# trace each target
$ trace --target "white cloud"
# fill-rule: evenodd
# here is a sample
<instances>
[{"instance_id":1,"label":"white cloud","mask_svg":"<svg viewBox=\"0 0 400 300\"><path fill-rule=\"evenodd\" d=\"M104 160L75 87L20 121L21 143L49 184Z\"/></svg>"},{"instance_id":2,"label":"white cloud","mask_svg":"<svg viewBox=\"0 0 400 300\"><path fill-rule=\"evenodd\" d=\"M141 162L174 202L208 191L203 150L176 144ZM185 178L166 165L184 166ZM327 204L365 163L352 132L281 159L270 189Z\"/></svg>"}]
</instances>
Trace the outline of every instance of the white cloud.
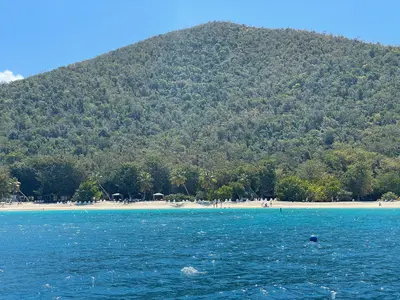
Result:
<instances>
[{"instance_id":1,"label":"white cloud","mask_svg":"<svg viewBox=\"0 0 400 300\"><path fill-rule=\"evenodd\" d=\"M4 72L0 72L0 83L8 83L12 81L19 80L25 78L21 75L19 74L15 74L15 76L12 71L6 70Z\"/></svg>"}]
</instances>

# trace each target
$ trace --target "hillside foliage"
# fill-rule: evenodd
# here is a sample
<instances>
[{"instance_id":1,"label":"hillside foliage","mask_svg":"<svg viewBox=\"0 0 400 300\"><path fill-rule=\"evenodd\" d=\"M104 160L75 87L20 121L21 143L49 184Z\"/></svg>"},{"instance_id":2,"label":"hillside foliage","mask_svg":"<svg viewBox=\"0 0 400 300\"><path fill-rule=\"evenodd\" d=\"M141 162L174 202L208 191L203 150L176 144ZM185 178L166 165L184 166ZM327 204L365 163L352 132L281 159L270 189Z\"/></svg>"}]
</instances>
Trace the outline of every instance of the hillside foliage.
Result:
<instances>
[{"instance_id":1,"label":"hillside foliage","mask_svg":"<svg viewBox=\"0 0 400 300\"><path fill-rule=\"evenodd\" d=\"M84 177L101 174L105 185L111 192L118 185L130 195L160 191L195 195L199 191L218 191L219 195L234 194L238 196L262 194L272 196L290 191L297 193L299 198L330 199L339 194L361 199L378 197L387 192L399 192L400 118L400 48L367 43L334 36L289 29L274 30L255 28L230 23L212 22L192 28L154 37L89 60L8 84L0 85L0 162L11 170L12 175L24 183L21 177L34 186L33 191L57 194L48 183L40 185L40 178L52 168L43 166L43 159L55 160L65 156L81 168L69 185L78 188ZM250 167L258 169L252 183L231 174ZM262 167L266 160L274 161L274 172L264 171ZM212 178L211 173L233 176L227 180ZM192 180L184 183L182 173L185 168ZM135 182L127 178L130 173Z\"/></svg>"}]
</instances>

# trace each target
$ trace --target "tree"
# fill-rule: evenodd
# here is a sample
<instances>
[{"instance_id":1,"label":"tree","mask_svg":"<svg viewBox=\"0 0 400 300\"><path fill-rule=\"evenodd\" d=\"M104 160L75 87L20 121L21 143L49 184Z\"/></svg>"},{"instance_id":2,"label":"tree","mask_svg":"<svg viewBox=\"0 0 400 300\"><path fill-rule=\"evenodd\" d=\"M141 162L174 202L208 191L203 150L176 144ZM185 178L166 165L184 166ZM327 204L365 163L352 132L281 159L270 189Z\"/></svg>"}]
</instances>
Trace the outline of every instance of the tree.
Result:
<instances>
[{"instance_id":1,"label":"tree","mask_svg":"<svg viewBox=\"0 0 400 300\"><path fill-rule=\"evenodd\" d=\"M232 196L233 189L232 186L229 186L225 185L216 190L215 195L218 199L230 199Z\"/></svg>"},{"instance_id":2,"label":"tree","mask_svg":"<svg viewBox=\"0 0 400 300\"><path fill-rule=\"evenodd\" d=\"M395 193L396 194L400 195L400 171L394 170L392 171L387 171L384 173L379 174L376 178L375 187L374 189L379 193L382 194L390 191Z\"/></svg>"},{"instance_id":3,"label":"tree","mask_svg":"<svg viewBox=\"0 0 400 300\"><path fill-rule=\"evenodd\" d=\"M244 189L244 193L241 193L241 196L247 194L251 197L258 197L257 193L259 192L260 188L260 169L250 164L246 164L237 168L234 173L232 177L230 182L236 182L240 184Z\"/></svg>"},{"instance_id":4,"label":"tree","mask_svg":"<svg viewBox=\"0 0 400 300\"><path fill-rule=\"evenodd\" d=\"M182 168L175 168L171 173L171 183L177 186L178 187L183 186L188 196L189 195L190 195L187 188L185 184L187 180L186 173Z\"/></svg>"},{"instance_id":5,"label":"tree","mask_svg":"<svg viewBox=\"0 0 400 300\"><path fill-rule=\"evenodd\" d=\"M191 166L184 166L183 169L185 173L186 179L187 177L185 185L190 195L195 195L199 186L199 170L197 167Z\"/></svg>"},{"instance_id":6,"label":"tree","mask_svg":"<svg viewBox=\"0 0 400 300\"><path fill-rule=\"evenodd\" d=\"M231 182L230 185L232 189L232 196L237 199L240 199L245 195L245 190L244 185L239 182ZM237 195L237 198L236 197Z\"/></svg>"},{"instance_id":7,"label":"tree","mask_svg":"<svg viewBox=\"0 0 400 300\"><path fill-rule=\"evenodd\" d=\"M209 196L211 197L211 195L215 188L217 181L213 173L209 171L205 170L201 170L199 180L200 185Z\"/></svg>"},{"instance_id":8,"label":"tree","mask_svg":"<svg viewBox=\"0 0 400 300\"><path fill-rule=\"evenodd\" d=\"M153 185L153 181L150 173L143 171L139 173L138 180L140 190L143 194L143 196L142 200L145 200L146 196L146 192L150 191L152 189Z\"/></svg>"},{"instance_id":9,"label":"tree","mask_svg":"<svg viewBox=\"0 0 400 300\"><path fill-rule=\"evenodd\" d=\"M330 130L326 132L324 136L324 141L325 145L330 146L334 143L335 138L334 133L334 132Z\"/></svg>"},{"instance_id":10,"label":"tree","mask_svg":"<svg viewBox=\"0 0 400 300\"><path fill-rule=\"evenodd\" d=\"M354 197L358 199L366 195L372 191L372 186L373 182L372 171L369 166L362 162L358 162L349 166L347 171L343 177L343 182L346 190L351 191Z\"/></svg>"},{"instance_id":11,"label":"tree","mask_svg":"<svg viewBox=\"0 0 400 300\"><path fill-rule=\"evenodd\" d=\"M124 163L119 166L114 175L114 184L118 186L122 194L127 195L131 198L139 193L138 174L138 170L136 166L132 163Z\"/></svg>"},{"instance_id":12,"label":"tree","mask_svg":"<svg viewBox=\"0 0 400 300\"><path fill-rule=\"evenodd\" d=\"M152 181L152 192L160 192L166 195L170 193L171 186L169 169L164 165L159 158L151 157L147 159L144 169L151 175Z\"/></svg>"},{"instance_id":13,"label":"tree","mask_svg":"<svg viewBox=\"0 0 400 300\"><path fill-rule=\"evenodd\" d=\"M9 175L9 171L4 168L0 168L0 199L2 199L6 198L10 195L11 191L11 181Z\"/></svg>"},{"instance_id":14,"label":"tree","mask_svg":"<svg viewBox=\"0 0 400 300\"><path fill-rule=\"evenodd\" d=\"M10 169L11 176L15 177L19 181L22 183L21 188L22 193L28 196L34 196L39 189L41 185L37 177L36 170L32 167L32 162L29 161L25 163L18 163L11 166Z\"/></svg>"},{"instance_id":15,"label":"tree","mask_svg":"<svg viewBox=\"0 0 400 300\"><path fill-rule=\"evenodd\" d=\"M314 160L308 160L297 167L297 172L296 172L299 177L305 180L311 181L315 181L314 182L319 180L323 177L326 172L326 168L325 164L318 160L312 159Z\"/></svg>"},{"instance_id":16,"label":"tree","mask_svg":"<svg viewBox=\"0 0 400 300\"><path fill-rule=\"evenodd\" d=\"M261 169L259 173L260 183L260 197L265 198L270 198L275 196L276 173L275 168L275 162L271 161L266 161L262 163L262 165Z\"/></svg>"},{"instance_id":17,"label":"tree","mask_svg":"<svg viewBox=\"0 0 400 300\"><path fill-rule=\"evenodd\" d=\"M96 200L100 199L100 198L102 194L100 190L99 189L98 184L96 181L92 180L88 180L83 182L82 182L72 198L72 201L79 201L84 202Z\"/></svg>"},{"instance_id":18,"label":"tree","mask_svg":"<svg viewBox=\"0 0 400 300\"><path fill-rule=\"evenodd\" d=\"M383 194L381 198L378 200L385 201L394 201L398 199L399 197L399 196L392 192L388 192L384 194Z\"/></svg>"},{"instance_id":19,"label":"tree","mask_svg":"<svg viewBox=\"0 0 400 300\"><path fill-rule=\"evenodd\" d=\"M307 188L308 189L307 194L308 194L311 201L318 201L316 202L323 201L327 201L327 197L324 190L324 187L320 185L316 184L310 183Z\"/></svg>"},{"instance_id":20,"label":"tree","mask_svg":"<svg viewBox=\"0 0 400 300\"><path fill-rule=\"evenodd\" d=\"M66 196L72 196L75 192L82 180L84 174L76 167L76 161L71 158L58 156L54 157L47 156L41 157L34 161L33 168L35 169L36 177L40 185L38 193L41 195L54 195L58 199L59 195Z\"/></svg>"},{"instance_id":21,"label":"tree","mask_svg":"<svg viewBox=\"0 0 400 300\"><path fill-rule=\"evenodd\" d=\"M335 200L338 196L341 190L341 185L340 180L332 175L325 174L322 177L317 183L323 187L323 191L325 198L321 199L326 201Z\"/></svg>"},{"instance_id":22,"label":"tree","mask_svg":"<svg viewBox=\"0 0 400 300\"><path fill-rule=\"evenodd\" d=\"M283 178L278 181L276 188L276 193L279 199L283 201L303 201L307 199L310 195L309 189L309 185L307 182L296 176L289 176Z\"/></svg>"}]
</instances>

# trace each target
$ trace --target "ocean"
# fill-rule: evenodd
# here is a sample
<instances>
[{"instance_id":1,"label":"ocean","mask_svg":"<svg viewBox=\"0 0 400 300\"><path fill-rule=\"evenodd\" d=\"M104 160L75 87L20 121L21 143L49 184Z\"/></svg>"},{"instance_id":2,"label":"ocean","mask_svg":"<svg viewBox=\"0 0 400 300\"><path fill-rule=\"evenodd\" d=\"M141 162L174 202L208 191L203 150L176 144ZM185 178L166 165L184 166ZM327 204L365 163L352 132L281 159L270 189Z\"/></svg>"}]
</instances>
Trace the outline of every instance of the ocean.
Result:
<instances>
[{"instance_id":1,"label":"ocean","mask_svg":"<svg viewBox=\"0 0 400 300\"><path fill-rule=\"evenodd\" d=\"M282 209L217 209L200 210L175 209L171 210L99 211L0 212L0 299L235 299L400 299L400 209ZM309 238L313 233L319 238L317 243L310 242Z\"/></svg>"}]
</instances>

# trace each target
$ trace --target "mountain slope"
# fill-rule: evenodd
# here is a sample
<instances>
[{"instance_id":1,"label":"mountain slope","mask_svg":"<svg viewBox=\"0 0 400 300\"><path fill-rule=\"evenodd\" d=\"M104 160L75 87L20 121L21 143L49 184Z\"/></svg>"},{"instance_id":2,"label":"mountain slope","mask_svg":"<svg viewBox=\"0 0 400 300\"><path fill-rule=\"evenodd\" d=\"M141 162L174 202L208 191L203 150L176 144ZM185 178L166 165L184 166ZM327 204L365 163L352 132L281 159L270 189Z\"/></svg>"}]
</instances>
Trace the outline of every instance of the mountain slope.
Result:
<instances>
[{"instance_id":1,"label":"mountain slope","mask_svg":"<svg viewBox=\"0 0 400 300\"><path fill-rule=\"evenodd\" d=\"M94 156L103 151L139 159L154 152L171 162L179 160L203 166L211 166L216 162L222 164L239 161L254 161L269 155L282 153L298 162L307 159L317 151L322 151L334 143L350 144L390 156L400 156L400 86L400 48L383 46L303 31L258 29L229 23L215 22L155 37L92 59L9 84L0 86L1 127L1 157L7 159L10 154L27 155L69 153L77 155Z\"/></svg>"}]
</instances>

